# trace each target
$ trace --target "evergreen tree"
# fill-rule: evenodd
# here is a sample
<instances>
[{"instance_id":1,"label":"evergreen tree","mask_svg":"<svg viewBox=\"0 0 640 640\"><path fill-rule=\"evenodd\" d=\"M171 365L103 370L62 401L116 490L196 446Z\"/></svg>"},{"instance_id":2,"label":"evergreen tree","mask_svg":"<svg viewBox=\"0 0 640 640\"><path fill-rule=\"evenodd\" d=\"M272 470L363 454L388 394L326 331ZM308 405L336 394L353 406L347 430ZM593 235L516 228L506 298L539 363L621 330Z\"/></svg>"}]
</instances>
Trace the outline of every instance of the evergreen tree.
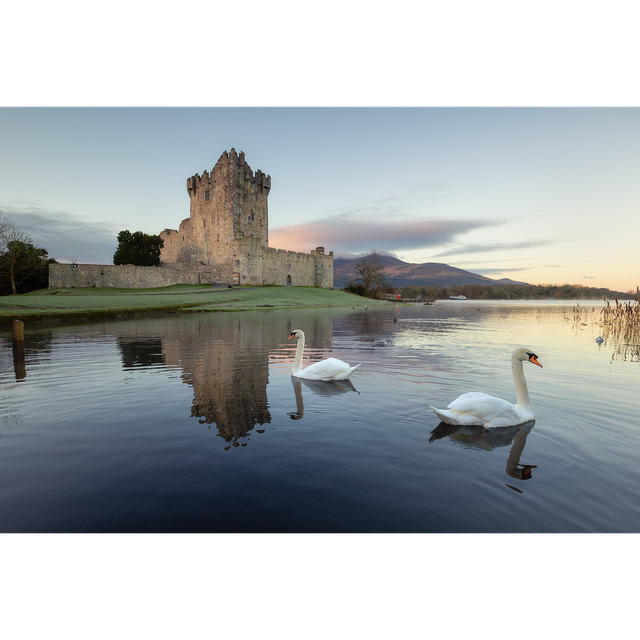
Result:
<instances>
[{"instance_id":1,"label":"evergreen tree","mask_svg":"<svg viewBox=\"0 0 640 640\"><path fill-rule=\"evenodd\" d=\"M113 261L114 265L122 265L129 264L139 266L153 266L160 263L160 255L161 249L164 245L164 241L157 235L149 235L142 232L138 231L132 233L127 230L123 230L118 235L118 239L119 245L114 254Z\"/></svg>"}]
</instances>

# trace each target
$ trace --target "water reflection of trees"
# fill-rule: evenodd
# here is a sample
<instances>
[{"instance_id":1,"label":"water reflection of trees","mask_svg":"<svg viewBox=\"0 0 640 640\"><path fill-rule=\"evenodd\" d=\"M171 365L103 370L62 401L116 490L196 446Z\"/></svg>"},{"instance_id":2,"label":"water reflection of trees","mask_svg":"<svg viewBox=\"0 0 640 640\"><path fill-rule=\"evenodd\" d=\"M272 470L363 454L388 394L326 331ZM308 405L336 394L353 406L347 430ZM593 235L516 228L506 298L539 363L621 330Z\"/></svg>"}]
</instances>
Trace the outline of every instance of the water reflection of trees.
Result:
<instances>
[{"instance_id":1,"label":"water reflection of trees","mask_svg":"<svg viewBox=\"0 0 640 640\"><path fill-rule=\"evenodd\" d=\"M117 336L117 341L121 354L124 368L143 367L149 367L164 364L164 357L162 351L162 340L159 338L148 338L124 336Z\"/></svg>"}]
</instances>

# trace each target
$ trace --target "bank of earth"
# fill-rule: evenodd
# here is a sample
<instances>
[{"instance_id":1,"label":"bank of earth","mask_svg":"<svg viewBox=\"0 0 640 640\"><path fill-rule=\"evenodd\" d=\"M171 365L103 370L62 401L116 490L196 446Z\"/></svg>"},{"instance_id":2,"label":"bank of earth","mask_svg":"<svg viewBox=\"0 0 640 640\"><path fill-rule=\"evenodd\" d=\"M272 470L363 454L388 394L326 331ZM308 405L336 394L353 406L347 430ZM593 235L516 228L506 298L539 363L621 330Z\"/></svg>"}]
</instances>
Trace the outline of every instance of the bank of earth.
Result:
<instances>
[{"instance_id":1,"label":"bank of earth","mask_svg":"<svg viewBox=\"0 0 640 640\"><path fill-rule=\"evenodd\" d=\"M0 324L7 325L14 320L45 321L60 319L134 316L153 313L166 313L221 312L268 309L329 307L366 307L394 306L395 302L373 300L342 291L311 287L283 287L279 286L247 287L214 287L206 285L177 285L153 289L104 289L100 288L46 289L25 294L0 297Z\"/></svg>"}]
</instances>

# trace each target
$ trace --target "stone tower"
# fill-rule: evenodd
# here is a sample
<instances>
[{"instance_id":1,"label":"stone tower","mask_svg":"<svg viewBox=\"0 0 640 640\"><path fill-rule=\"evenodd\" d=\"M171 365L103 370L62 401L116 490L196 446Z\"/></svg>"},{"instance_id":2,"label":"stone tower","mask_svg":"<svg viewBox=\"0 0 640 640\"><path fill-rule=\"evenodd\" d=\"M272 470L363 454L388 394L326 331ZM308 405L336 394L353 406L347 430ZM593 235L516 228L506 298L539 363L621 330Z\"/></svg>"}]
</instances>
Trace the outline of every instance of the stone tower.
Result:
<instances>
[{"instance_id":1,"label":"stone tower","mask_svg":"<svg viewBox=\"0 0 640 640\"><path fill-rule=\"evenodd\" d=\"M246 279L253 281L261 279L261 264L262 250L268 246L268 196L271 186L271 178L259 170L254 173L247 163L243 151L239 156L233 147L229 153L225 151L211 171L187 178L187 190L190 200L190 218L183 220L178 231L166 229L159 236L166 241L160 259L165 263L198 263L206 265L229 265L233 268L242 265Z\"/></svg>"}]
</instances>

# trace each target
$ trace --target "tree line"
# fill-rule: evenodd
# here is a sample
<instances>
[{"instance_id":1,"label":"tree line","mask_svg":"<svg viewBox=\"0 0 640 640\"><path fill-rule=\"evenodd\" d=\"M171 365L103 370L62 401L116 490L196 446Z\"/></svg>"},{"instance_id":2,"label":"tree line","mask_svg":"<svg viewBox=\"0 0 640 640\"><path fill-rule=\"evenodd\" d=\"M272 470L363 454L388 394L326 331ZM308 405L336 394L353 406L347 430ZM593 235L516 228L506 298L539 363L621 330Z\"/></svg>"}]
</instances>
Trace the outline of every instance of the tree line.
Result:
<instances>
[{"instance_id":1,"label":"tree line","mask_svg":"<svg viewBox=\"0 0 640 640\"><path fill-rule=\"evenodd\" d=\"M407 298L414 297L418 294L425 298L436 299L447 299L451 296L464 295L467 299L486 300L554 299L577 300L587 299L591 300L614 299L633 299L637 294L626 292L620 292L604 288L590 287L578 284L529 284L512 284L482 285L475 284L471 285L459 285L447 287L420 287L416 286L398 288L397 291Z\"/></svg>"},{"instance_id":2,"label":"tree line","mask_svg":"<svg viewBox=\"0 0 640 640\"><path fill-rule=\"evenodd\" d=\"M393 287L385 278L384 267L374 250L373 253L357 263L354 269L354 278L344 286L344 290L366 297L377 298L399 295L406 299L447 299L451 296L464 295L467 299L480 300L559 299L573 300L584 299L632 299L639 294L631 292L619 292L604 288L590 287L578 284L507 284L483 285L475 284L448 286L450 287L432 286L428 287L416 285L399 287Z\"/></svg>"}]
</instances>

